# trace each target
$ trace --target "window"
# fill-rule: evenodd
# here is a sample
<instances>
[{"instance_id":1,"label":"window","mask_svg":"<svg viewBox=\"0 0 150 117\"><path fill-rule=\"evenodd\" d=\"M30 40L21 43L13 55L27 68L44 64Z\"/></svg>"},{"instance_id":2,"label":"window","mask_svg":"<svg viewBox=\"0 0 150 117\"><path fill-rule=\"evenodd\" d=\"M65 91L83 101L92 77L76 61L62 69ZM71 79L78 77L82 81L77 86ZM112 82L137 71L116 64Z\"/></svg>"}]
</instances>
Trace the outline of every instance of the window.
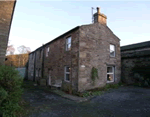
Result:
<instances>
[{"instance_id":1,"label":"window","mask_svg":"<svg viewBox=\"0 0 150 117\"><path fill-rule=\"evenodd\" d=\"M33 76L33 72L32 71L31 76Z\"/></svg>"},{"instance_id":2,"label":"window","mask_svg":"<svg viewBox=\"0 0 150 117\"><path fill-rule=\"evenodd\" d=\"M32 60L34 57L34 52L32 55Z\"/></svg>"},{"instance_id":3,"label":"window","mask_svg":"<svg viewBox=\"0 0 150 117\"><path fill-rule=\"evenodd\" d=\"M39 58L43 57L42 56L42 48L39 53Z\"/></svg>"},{"instance_id":4,"label":"window","mask_svg":"<svg viewBox=\"0 0 150 117\"><path fill-rule=\"evenodd\" d=\"M115 57L115 46L114 45L110 45L110 57Z\"/></svg>"},{"instance_id":5,"label":"window","mask_svg":"<svg viewBox=\"0 0 150 117\"><path fill-rule=\"evenodd\" d=\"M71 49L71 37L67 37L69 38L66 38L66 51L72 50Z\"/></svg>"},{"instance_id":6,"label":"window","mask_svg":"<svg viewBox=\"0 0 150 117\"><path fill-rule=\"evenodd\" d=\"M38 77L38 70L36 70L36 77Z\"/></svg>"},{"instance_id":7,"label":"window","mask_svg":"<svg viewBox=\"0 0 150 117\"><path fill-rule=\"evenodd\" d=\"M114 82L114 73L115 67L113 66L108 66L107 69L107 82Z\"/></svg>"},{"instance_id":8,"label":"window","mask_svg":"<svg viewBox=\"0 0 150 117\"><path fill-rule=\"evenodd\" d=\"M46 49L46 57L48 57L50 48L48 46Z\"/></svg>"},{"instance_id":9,"label":"window","mask_svg":"<svg viewBox=\"0 0 150 117\"><path fill-rule=\"evenodd\" d=\"M39 69L39 77L41 77L41 69Z\"/></svg>"},{"instance_id":10,"label":"window","mask_svg":"<svg viewBox=\"0 0 150 117\"><path fill-rule=\"evenodd\" d=\"M66 66L65 67L65 81L70 81L70 67Z\"/></svg>"}]
</instances>

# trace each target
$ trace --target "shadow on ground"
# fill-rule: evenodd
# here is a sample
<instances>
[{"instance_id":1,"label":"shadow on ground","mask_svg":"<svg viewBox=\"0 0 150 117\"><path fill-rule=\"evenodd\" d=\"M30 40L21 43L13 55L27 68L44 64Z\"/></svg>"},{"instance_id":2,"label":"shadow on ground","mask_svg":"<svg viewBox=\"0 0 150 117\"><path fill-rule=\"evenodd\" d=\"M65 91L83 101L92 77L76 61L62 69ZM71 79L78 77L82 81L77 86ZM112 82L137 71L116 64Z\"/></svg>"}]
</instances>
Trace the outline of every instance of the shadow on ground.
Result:
<instances>
[{"instance_id":1,"label":"shadow on ground","mask_svg":"<svg viewBox=\"0 0 150 117\"><path fill-rule=\"evenodd\" d=\"M150 117L150 89L146 89L142 88L129 86L127 87L121 87L117 89L113 89L100 96L97 96L90 100L86 102L78 103L75 102L61 97L49 91L50 89L46 88L46 91L45 89L38 86L33 86L33 83L29 81L25 81L24 84L24 88L25 88L23 96L24 100L25 100L31 105L28 107L29 113L26 117Z\"/></svg>"}]
</instances>

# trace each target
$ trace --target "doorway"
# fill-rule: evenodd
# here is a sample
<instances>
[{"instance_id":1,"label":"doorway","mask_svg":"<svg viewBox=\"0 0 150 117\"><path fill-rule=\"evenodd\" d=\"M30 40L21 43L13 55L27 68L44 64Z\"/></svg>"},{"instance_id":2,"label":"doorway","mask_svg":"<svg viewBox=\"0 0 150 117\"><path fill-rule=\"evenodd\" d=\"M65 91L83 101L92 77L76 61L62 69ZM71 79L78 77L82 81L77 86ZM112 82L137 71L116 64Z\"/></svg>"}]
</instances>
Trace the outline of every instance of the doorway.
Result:
<instances>
[{"instance_id":1,"label":"doorway","mask_svg":"<svg viewBox=\"0 0 150 117\"><path fill-rule=\"evenodd\" d=\"M49 71L48 75L49 73L48 78L48 85L51 86L51 71L49 69Z\"/></svg>"}]
</instances>

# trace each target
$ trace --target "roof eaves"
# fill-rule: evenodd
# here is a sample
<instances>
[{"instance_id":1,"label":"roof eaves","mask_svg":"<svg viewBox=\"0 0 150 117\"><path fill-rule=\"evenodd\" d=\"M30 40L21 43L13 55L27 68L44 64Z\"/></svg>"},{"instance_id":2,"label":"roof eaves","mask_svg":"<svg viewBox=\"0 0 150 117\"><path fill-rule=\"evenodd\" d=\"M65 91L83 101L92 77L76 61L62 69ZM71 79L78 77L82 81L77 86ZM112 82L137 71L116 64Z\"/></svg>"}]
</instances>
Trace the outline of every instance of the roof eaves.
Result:
<instances>
[{"instance_id":1,"label":"roof eaves","mask_svg":"<svg viewBox=\"0 0 150 117\"><path fill-rule=\"evenodd\" d=\"M48 45L53 42L66 35L71 32L76 30L80 28L80 26L76 26L76 27L68 31L57 37L51 41L41 46L35 50L30 53L29 55L42 48Z\"/></svg>"}]
</instances>

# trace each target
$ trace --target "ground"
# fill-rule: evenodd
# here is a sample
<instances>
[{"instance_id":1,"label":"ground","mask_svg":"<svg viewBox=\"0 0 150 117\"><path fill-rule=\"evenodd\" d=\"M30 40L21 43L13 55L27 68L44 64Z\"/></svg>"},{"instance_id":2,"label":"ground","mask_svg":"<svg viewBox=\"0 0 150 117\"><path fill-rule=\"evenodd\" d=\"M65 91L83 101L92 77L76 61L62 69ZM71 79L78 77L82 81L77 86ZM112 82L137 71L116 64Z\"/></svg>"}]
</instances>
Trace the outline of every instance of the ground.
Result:
<instances>
[{"instance_id":1,"label":"ground","mask_svg":"<svg viewBox=\"0 0 150 117\"><path fill-rule=\"evenodd\" d=\"M62 97L49 91L43 89L37 86L27 86L24 91L23 98L31 104L28 108L29 111L30 109L29 115L26 116L29 117L150 117L150 89L128 86L119 87L118 89L112 89L109 91L100 96L97 96L85 102L76 103L78 102L76 102Z\"/></svg>"}]
</instances>

